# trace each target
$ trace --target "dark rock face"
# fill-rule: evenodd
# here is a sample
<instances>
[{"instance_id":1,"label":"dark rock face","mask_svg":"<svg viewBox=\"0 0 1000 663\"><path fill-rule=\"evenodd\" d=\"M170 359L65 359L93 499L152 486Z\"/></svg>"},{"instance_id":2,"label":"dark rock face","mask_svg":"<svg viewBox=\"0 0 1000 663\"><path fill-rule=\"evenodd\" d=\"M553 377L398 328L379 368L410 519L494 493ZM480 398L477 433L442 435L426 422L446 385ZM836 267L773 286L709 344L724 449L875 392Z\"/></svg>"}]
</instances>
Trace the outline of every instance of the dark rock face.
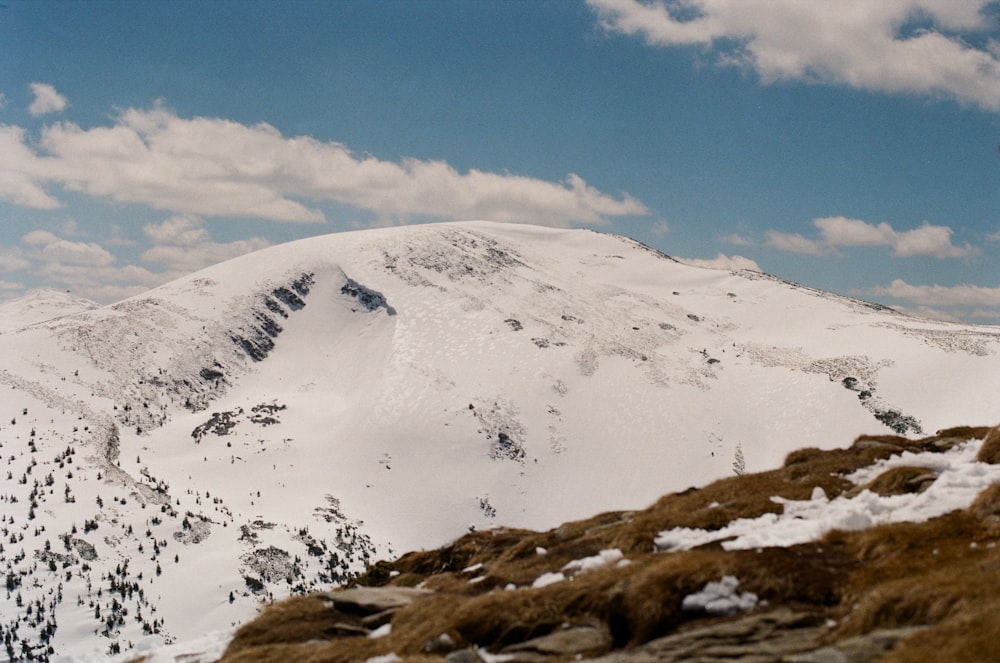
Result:
<instances>
[{"instance_id":1,"label":"dark rock face","mask_svg":"<svg viewBox=\"0 0 1000 663\"><path fill-rule=\"evenodd\" d=\"M289 312L297 312L306 306L305 298L314 283L314 273L303 273L286 285L278 286L270 292L259 296L259 306L255 307L251 313L253 322L238 330L234 330L230 337L233 343L254 361L263 361L276 345L274 341L284 330L274 317L289 318Z\"/></svg>"},{"instance_id":2,"label":"dark rock face","mask_svg":"<svg viewBox=\"0 0 1000 663\"><path fill-rule=\"evenodd\" d=\"M389 305L384 295L379 292L364 286L348 277L346 282L341 288L340 292L356 299L364 309L370 312L374 311L380 308L384 308L389 316L396 315L395 309Z\"/></svg>"}]
</instances>

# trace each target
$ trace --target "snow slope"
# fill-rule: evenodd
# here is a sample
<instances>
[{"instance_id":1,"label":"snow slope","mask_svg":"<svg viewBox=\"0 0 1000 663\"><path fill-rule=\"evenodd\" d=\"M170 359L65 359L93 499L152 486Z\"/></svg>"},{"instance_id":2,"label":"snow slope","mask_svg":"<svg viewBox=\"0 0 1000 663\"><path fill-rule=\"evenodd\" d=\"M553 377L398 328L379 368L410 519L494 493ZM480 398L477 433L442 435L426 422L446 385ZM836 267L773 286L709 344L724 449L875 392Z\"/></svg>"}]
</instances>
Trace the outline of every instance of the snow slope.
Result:
<instances>
[{"instance_id":1,"label":"snow slope","mask_svg":"<svg viewBox=\"0 0 1000 663\"><path fill-rule=\"evenodd\" d=\"M261 600L344 580L374 558L442 543L473 527L508 525L542 529L603 510L641 507L662 494L730 474L737 463L749 472L777 465L791 449L840 446L846 435L883 430L915 435L958 423L992 424L998 416L1000 329L918 320L876 306L796 286L759 273L718 271L688 266L625 238L584 231L473 222L369 230L298 241L228 261L109 307L42 320L8 304L0 307L0 456L7 461L0 497L6 519L0 540L10 596L0 599L0 627L19 623L19 639L41 651L78 657L187 638L245 621Z\"/></svg>"},{"instance_id":2,"label":"snow slope","mask_svg":"<svg viewBox=\"0 0 1000 663\"><path fill-rule=\"evenodd\" d=\"M98 304L84 298L77 297L69 293L46 289L41 289L29 293L23 296L0 305L0 333L11 331L33 324L48 321L63 316L98 308Z\"/></svg>"}]
</instances>

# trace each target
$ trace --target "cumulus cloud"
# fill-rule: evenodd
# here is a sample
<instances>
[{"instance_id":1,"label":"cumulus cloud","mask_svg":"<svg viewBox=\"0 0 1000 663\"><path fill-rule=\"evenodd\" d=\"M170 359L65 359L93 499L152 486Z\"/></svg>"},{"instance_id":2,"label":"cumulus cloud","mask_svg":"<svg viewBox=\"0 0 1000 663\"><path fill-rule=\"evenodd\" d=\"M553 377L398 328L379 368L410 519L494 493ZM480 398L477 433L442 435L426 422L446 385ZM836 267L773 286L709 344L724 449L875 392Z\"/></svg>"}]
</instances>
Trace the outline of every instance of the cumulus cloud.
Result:
<instances>
[{"instance_id":1,"label":"cumulus cloud","mask_svg":"<svg viewBox=\"0 0 1000 663\"><path fill-rule=\"evenodd\" d=\"M809 239L797 233L786 233L774 230L769 230L766 234L766 238L765 245L784 251L812 255L821 255L827 252L826 248L818 242Z\"/></svg>"},{"instance_id":2,"label":"cumulus cloud","mask_svg":"<svg viewBox=\"0 0 1000 663\"><path fill-rule=\"evenodd\" d=\"M35 230L21 236L21 246L0 255L0 268L7 266L51 287L66 287L81 295L97 301L109 302L133 295L180 275L169 272L154 272L137 265L118 266L115 255L97 243L68 240L46 230Z\"/></svg>"},{"instance_id":3,"label":"cumulus cloud","mask_svg":"<svg viewBox=\"0 0 1000 663\"><path fill-rule=\"evenodd\" d=\"M32 116L38 116L63 111L67 105L67 100L50 84L34 82L30 84L31 91L34 96L34 99L27 109Z\"/></svg>"},{"instance_id":4,"label":"cumulus cloud","mask_svg":"<svg viewBox=\"0 0 1000 663\"><path fill-rule=\"evenodd\" d=\"M798 234L793 234L772 230L768 231L766 244L779 250L812 255L820 255L833 252L842 247L889 247L897 257L924 256L938 258L958 258L976 255L980 250L967 244L958 247L952 243L953 230L946 226L932 225L926 222L916 229L896 231L890 224L883 222L875 224L861 220L837 216L814 219L812 223L819 231L820 239L810 239Z\"/></svg>"},{"instance_id":5,"label":"cumulus cloud","mask_svg":"<svg viewBox=\"0 0 1000 663\"><path fill-rule=\"evenodd\" d=\"M112 265L115 260L112 254L98 245L93 243L75 242L62 239L48 231L39 230L28 233L22 237L23 243L36 250L35 258L45 263L52 263L64 267L76 266L87 267L106 267Z\"/></svg>"},{"instance_id":6,"label":"cumulus cloud","mask_svg":"<svg viewBox=\"0 0 1000 663\"><path fill-rule=\"evenodd\" d=\"M714 49L721 64L743 66L756 72L765 83L790 80L842 85L873 92L941 96L992 111L1000 111L1000 50L991 39L984 50L973 46L971 38L997 29L986 9L994 0L841 0L837 2L804 2L800 0L587 0L606 30L644 39L647 44L660 47L697 46Z\"/></svg>"},{"instance_id":7,"label":"cumulus cloud","mask_svg":"<svg viewBox=\"0 0 1000 663\"><path fill-rule=\"evenodd\" d=\"M317 204L336 201L389 218L485 219L564 226L574 222L598 224L617 216L647 214L646 206L625 194L617 198L600 192L573 173L562 182L472 170L461 173L445 162L405 159L397 163L355 153L340 143L321 141L305 136L287 138L269 124L246 125L218 118L181 118L160 103L149 109L123 110L113 125L86 129L64 121L43 128L37 152L26 143L23 131L16 129L0 134L0 150L9 145L11 153L1 158L0 167L10 171L9 182L0 181L0 199L30 207L50 208L59 204L43 187L54 183L71 190L120 202L142 204L173 213L206 216L250 217L292 222L316 222L325 219Z\"/></svg>"},{"instance_id":8,"label":"cumulus cloud","mask_svg":"<svg viewBox=\"0 0 1000 663\"><path fill-rule=\"evenodd\" d=\"M896 279L887 286L880 286L873 289L874 294L892 297L927 307L944 307L991 308L1000 309L1000 287L991 287L965 284L953 286L929 285L912 285L901 279Z\"/></svg>"},{"instance_id":9,"label":"cumulus cloud","mask_svg":"<svg viewBox=\"0 0 1000 663\"><path fill-rule=\"evenodd\" d=\"M926 256L941 258L967 257L978 253L977 249L967 244L960 247L953 245L951 239L953 232L951 228L944 226L935 226L925 222L919 228L905 231L896 231L887 223L872 224L861 220L842 217L827 217L813 220L813 224L819 229L825 244L832 247L867 246L884 246L891 247L894 254L901 257Z\"/></svg>"},{"instance_id":10,"label":"cumulus cloud","mask_svg":"<svg viewBox=\"0 0 1000 663\"><path fill-rule=\"evenodd\" d=\"M25 258L22 252L17 249L0 248L0 272L7 272L5 273L20 271L26 269L31 266L31 262Z\"/></svg>"},{"instance_id":11,"label":"cumulus cloud","mask_svg":"<svg viewBox=\"0 0 1000 663\"><path fill-rule=\"evenodd\" d=\"M272 245L265 239L256 237L227 243L213 242L201 218L186 215L177 215L157 224L144 225L144 231L148 238L155 242L154 246L142 253L142 260L163 265L169 269L181 272L189 272L239 256Z\"/></svg>"},{"instance_id":12,"label":"cumulus cloud","mask_svg":"<svg viewBox=\"0 0 1000 663\"><path fill-rule=\"evenodd\" d=\"M719 253L717 257L713 259L692 259L680 258L681 261L687 264L700 267L728 270L732 271L737 270L744 270L763 271L754 260L739 255L729 256Z\"/></svg>"},{"instance_id":13,"label":"cumulus cloud","mask_svg":"<svg viewBox=\"0 0 1000 663\"><path fill-rule=\"evenodd\" d=\"M725 242L739 246L751 246L756 243L752 240L738 233L730 233L728 234L724 234L720 239Z\"/></svg>"},{"instance_id":14,"label":"cumulus cloud","mask_svg":"<svg viewBox=\"0 0 1000 663\"><path fill-rule=\"evenodd\" d=\"M62 235L46 230L35 230L22 235L19 246L0 249L0 273L17 273L20 277L55 288L65 288L96 301L107 303L134 295L203 267L270 246L270 241L256 237L230 242L217 242L212 239L202 218L178 215L143 227L144 234L152 245L142 253L139 264L121 264L117 256L105 247L114 240L102 243L70 240L64 236L66 230L74 232L78 229L72 222L64 226Z\"/></svg>"},{"instance_id":15,"label":"cumulus cloud","mask_svg":"<svg viewBox=\"0 0 1000 663\"><path fill-rule=\"evenodd\" d=\"M39 159L25 144L25 131L20 127L0 125L0 199L15 205L38 209L54 209L60 206L59 202L45 191L41 184L44 180Z\"/></svg>"}]
</instances>

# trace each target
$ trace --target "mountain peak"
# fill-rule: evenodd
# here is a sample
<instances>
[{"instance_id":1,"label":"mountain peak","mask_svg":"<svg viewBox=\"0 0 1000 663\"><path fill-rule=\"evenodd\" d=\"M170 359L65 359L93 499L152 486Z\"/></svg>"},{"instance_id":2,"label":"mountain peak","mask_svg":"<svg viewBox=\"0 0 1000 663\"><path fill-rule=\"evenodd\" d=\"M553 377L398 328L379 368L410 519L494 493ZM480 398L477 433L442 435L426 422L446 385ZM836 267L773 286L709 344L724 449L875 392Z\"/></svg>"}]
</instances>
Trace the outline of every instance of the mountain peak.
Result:
<instances>
[{"instance_id":1,"label":"mountain peak","mask_svg":"<svg viewBox=\"0 0 1000 663\"><path fill-rule=\"evenodd\" d=\"M0 413L0 445L7 462L3 561L16 588L0 607L5 633L22 614L16 602L43 603L47 617L19 629L34 653L51 647L68 657L184 638L249 619L260 600L310 592L348 581L397 551L433 548L464 533L500 527L544 530L594 513L641 508L664 493L781 465L794 448L836 448L846 432L875 431L918 437L956 421L990 421L1000 386L1000 329L917 320L758 274L694 268L625 238L591 232L475 222L387 228L309 238L226 261L113 305L51 319L0 336L0 382L7 410Z\"/></svg>"},{"instance_id":2,"label":"mountain peak","mask_svg":"<svg viewBox=\"0 0 1000 663\"><path fill-rule=\"evenodd\" d=\"M10 331L57 318L101 307L96 302L74 295L69 291L62 291L51 289L36 289L18 298L0 304L0 333Z\"/></svg>"}]
</instances>

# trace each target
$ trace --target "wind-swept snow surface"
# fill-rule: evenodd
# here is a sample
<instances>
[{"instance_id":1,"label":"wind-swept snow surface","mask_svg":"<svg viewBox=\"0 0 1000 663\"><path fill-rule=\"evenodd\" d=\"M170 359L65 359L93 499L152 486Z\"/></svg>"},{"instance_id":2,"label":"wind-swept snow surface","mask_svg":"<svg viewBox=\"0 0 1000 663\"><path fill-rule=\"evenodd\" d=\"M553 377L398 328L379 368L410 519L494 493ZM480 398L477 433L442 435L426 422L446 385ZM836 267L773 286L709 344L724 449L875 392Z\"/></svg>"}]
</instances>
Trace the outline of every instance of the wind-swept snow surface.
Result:
<instances>
[{"instance_id":1,"label":"wind-swept snow surface","mask_svg":"<svg viewBox=\"0 0 1000 663\"><path fill-rule=\"evenodd\" d=\"M18 308L1 307L0 362L0 455L4 460L2 552L10 595L0 609L4 630L19 620L19 637L37 653L113 652L156 639L168 641L228 627L252 616L260 599L342 582L378 556L439 544L471 528L507 525L543 528L602 510L640 507L663 493L731 474L737 447L749 472L779 464L790 449L841 445L845 435L883 430L917 435L960 421L991 424L997 417L1000 329L920 321L868 304L794 286L759 273L689 267L625 238L588 232L474 222L394 228L326 236L283 245L229 261L112 306L17 325Z\"/></svg>"}]
</instances>

